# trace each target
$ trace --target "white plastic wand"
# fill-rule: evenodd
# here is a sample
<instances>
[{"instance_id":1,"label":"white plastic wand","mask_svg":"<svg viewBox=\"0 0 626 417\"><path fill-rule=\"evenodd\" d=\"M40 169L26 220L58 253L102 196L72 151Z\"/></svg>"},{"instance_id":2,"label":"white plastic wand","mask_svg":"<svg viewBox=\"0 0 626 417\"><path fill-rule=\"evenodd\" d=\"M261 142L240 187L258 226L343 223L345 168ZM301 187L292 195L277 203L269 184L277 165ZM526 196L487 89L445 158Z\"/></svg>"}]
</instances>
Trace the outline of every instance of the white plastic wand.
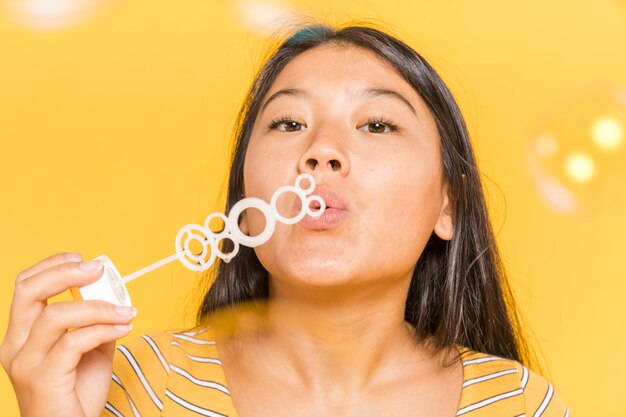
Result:
<instances>
[{"instance_id":1,"label":"white plastic wand","mask_svg":"<svg viewBox=\"0 0 626 417\"><path fill-rule=\"evenodd\" d=\"M315 217L321 216L326 208L325 201L319 196L310 194L315 190L315 180L311 174L302 174L297 177L293 186L283 186L274 193L269 203L254 197L243 198L232 207L228 216L218 212L208 215L203 225L189 224L181 228L176 237L175 245L176 253L122 278L117 269L109 258L104 255L94 258L103 261L105 269L98 281L80 288L73 288L72 293L76 299L98 299L108 301L118 305L132 305L125 284L132 280L178 259L189 269L198 272L208 269L218 257L228 262L238 253L240 245L255 247L264 243L272 236L277 221L286 224L295 224L308 215ZM262 212L265 218L265 226L262 232L255 236L246 235L239 229L238 218L248 208L255 208ZM301 200L300 211L294 217L285 217L278 212L277 205L278 198L286 192L292 192ZM208 225L213 218L220 218L224 224L224 230L215 233ZM221 251L219 243L228 238L233 244L233 248L228 254ZM190 246L193 242L202 249L199 254L191 250ZM314 211L310 206L315 201L320 206ZM302 185L303 180L307 180L309 184L305 189Z\"/></svg>"}]
</instances>

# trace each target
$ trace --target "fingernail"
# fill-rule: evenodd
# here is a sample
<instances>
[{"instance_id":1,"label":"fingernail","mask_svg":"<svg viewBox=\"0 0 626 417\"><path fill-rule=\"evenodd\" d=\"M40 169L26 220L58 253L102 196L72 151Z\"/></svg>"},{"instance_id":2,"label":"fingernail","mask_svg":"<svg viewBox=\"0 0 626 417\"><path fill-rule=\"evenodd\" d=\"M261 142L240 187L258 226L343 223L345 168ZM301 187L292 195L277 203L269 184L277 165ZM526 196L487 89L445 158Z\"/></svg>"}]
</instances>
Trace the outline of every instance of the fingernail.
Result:
<instances>
[{"instance_id":1,"label":"fingernail","mask_svg":"<svg viewBox=\"0 0 626 417\"><path fill-rule=\"evenodd\" d=\"M132 324L127 324L123 325L114 325L115 330L119 331L121 333L125 333L130 331L131 329L132 331Z\"/></svg>"},{"instance_id":2,"label":"fingernail","mask_svg":"<svg viewBox=\"0 0 626 417\"><path fill-rule=\"evenodd\" d=\"M116 306L115 308L119 315L123 316L124 317L135 317L137 313L137 311L135 307L121 306Z\"/></svg>"},{"instance_id":3,"label":"fingernail","mask_svg":"<svg viewBox=\"0 0 626 417\"><path fill-rule=\"evenodd\" d=\"M72 262L82 262L82 258L81 254L77 253L67 253L65 256L67 261Z\"/></svg>"},{"instance_id":4,"label":"fingernail","mask_svg":"<svg viewBox=\"0 0 626 417\"><path fill-rule=\"evenodd\" d=\"M100 269L102 266L102 262L99 260L92 260L94 261L84 262L79 265L79 268L84 271L94 271Z\"/></svg>"}]
</instances>

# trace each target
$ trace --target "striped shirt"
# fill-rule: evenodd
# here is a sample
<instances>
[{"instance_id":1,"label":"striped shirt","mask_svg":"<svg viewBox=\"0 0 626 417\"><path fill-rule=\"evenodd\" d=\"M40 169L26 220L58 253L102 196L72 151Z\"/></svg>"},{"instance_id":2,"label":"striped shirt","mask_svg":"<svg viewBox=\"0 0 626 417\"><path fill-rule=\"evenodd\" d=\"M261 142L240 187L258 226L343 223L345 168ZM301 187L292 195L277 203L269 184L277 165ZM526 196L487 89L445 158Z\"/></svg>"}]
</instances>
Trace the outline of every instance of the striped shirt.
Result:
<instances>
[{"instance_id":1,"label":"striped shirt","mask_svg":"<svg viewBox=\"0 0 626 417\"><path fill-rule=\"evenodd\" d=\"M115 354L111 389L102 417L151 417L158 416L175 417L222 416L238 417L226 381L213 334L206 327L199 330L179 333L158 331L143 336L118 347ZM457 416L472 417L497 416L557 417L569 416L568 408L551 383L516 361L476 352L465 348L459 348L463 364L463 384Z\"/></svg>"}]
</instances>

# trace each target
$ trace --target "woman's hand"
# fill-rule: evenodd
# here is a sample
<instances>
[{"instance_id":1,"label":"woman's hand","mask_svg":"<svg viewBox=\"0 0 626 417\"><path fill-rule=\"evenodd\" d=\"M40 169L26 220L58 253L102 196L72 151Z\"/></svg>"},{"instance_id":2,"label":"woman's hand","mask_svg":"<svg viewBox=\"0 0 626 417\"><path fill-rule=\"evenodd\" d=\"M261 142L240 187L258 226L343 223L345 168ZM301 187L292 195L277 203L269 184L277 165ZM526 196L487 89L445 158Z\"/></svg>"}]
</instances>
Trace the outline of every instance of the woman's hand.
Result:
<instances>
[{"instance_id":1,"label":"woman's hand","mask_svg":"<svg viewBox=\"0 0 626 417\"><path fill-rule=\"evenodd\" d=\"M63 253L49 257L17 275L7 332L0 346L0 362L10 378L16 394L22 417L96 417L102 414L110 386L115 340L127 334L131 327L130 322L134 316L134 309L130 307L117 307L104 301L76 301L47 304L49 298L72 287L79 287L95 281L101 276L103 269L101 262L83 263L80 254Z\"/></svg>"}]
</instances>

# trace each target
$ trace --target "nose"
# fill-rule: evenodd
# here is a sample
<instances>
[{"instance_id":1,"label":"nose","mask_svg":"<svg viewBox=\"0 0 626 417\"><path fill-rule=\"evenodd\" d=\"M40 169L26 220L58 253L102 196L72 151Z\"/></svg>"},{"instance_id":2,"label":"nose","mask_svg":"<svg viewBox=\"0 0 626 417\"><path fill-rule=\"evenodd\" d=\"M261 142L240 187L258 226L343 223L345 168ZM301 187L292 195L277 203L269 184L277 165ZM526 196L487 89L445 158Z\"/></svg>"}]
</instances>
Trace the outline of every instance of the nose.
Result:
<instances>
[{"instance_id":1,"label":"nose","mask_svg":"<svg viewBox=\"0 0 626 417\"><path fill-rule=\"evenodd\" d=\"M349 159L343 150L340 149L338 145L329 140L323 140L315 139L301 156L298 165L299 173L314 173L321 175L334 172L343 176L348 175L350 168Z\"/></svg>"}]
</instances>

